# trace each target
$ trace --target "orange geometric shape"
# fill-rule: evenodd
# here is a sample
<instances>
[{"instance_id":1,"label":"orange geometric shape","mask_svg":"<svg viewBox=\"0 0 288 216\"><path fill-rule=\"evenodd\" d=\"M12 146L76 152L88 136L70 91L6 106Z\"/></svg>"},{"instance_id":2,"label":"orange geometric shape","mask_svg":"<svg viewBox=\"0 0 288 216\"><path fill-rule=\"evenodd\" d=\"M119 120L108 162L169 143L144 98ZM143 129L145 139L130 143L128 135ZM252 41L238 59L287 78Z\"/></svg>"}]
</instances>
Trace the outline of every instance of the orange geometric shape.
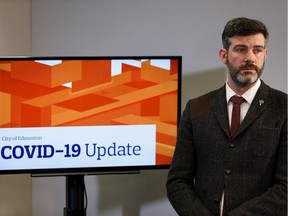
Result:
<instances>
[{"instance_id":1,"label":"orange geometric shape","mask_svg":"<svg viewBox=\"0 0 288 216\"><path fill-rule=\"evenodd\" d=\"M141 116L159 116L160 111L159 108L160 108L159 106L160 104L159 97L154 97L152 98L151 98L141 101Z\"/></svg>"},{"instance_id":2,"label":"orange geometric shape","mask_svg":"<svg viewBox=\"0 0 288 216\"><path fill-rule=\"evenodd\" d=\"M178 74L179 72L179 65L178 60L176 60L172 59L170 64L170 68L171 74Z\"/></svg>"},{"instance_id":3,"label":"orange geometric shape","mask_svg":"<svg viewBox=\"0 0 288 216\"><path fill-rule=\"evenodd\" d=\"M100 91L101 95L108 97L114 97L128 93L135 91L135 88L125 85L117 85L115 86L106 88L106 89Z\"/></svg>"},{"instance_id":4,"label":"orange geometric shape","mask_svg":"<svg viewBox=\"0 0 288 216\"><path fill-rule=\"evenodd\" d=\"M163 95L160 96L160 102L159 106L160 112L160 120L164 122L177 122L177 112L178 114L177 106L174 105L178 103L178 98L176 90L174 93L167 94Z\"/></svg>"},{"instance_id":5,"label":"orange geometric shape","mask_svg":"<svg viewBox=\"0 0 288 216\"><path fill-rule=\"evenodd\" d=\"M24 104L23 102L21 109L21 127L36 127L47 126L51 126L51 108L50 106L41 108L29 105L30 104Z\"/></svg>"},{"instance_id":6,"label":"orange geometric shape","mask_svg":"<svg viewBox=\"0 0 288 216\"><path fill-rule=\"evenodd\" d=\"M114 121L119 123L120 124L128 124L126 125L133 124L155 124L156 126L157 132L166 134L172 136L176 137L177 127L178 126L169 124L159 121L144 117L138 116L132 114L130 115L122 116L116 119L114 119Z\"/></svg>"},{"instance_id":7,"label":"orange geometric shape","mask_svg":"<svg viewBox=\"0 0 288 216\"><path fill-rule=\"evenodd\" d=\"M66 83L69 82L71 82L79 80L82 78L82 62L80 61L66 60L68 61L62 61L62 63L54 66L52 66L52 72L51 83L51 87L55 87Z\"/></svg>"},{"instance_id":8,"label":"orange geometric shape","mask_svg":"<svg viewBox=\"0 0 288 216\"><path fill-rule=\"evenodd\" d=\"M22 115L23 115L21 110L22 102L23 102L27 99L16 95L11 95L11 122L19 127L22 125L21 121Z\"/></svg>"},{"instance_id":9,"label":"orange geometric shape","mask_svg":"<svg viewBox=\"0 0 288 216\"><path fill-rule=\"evenodd\" d=\"M157 84L157 83L149 81L143 80L137 80L139 81L134 81L124 84L134 88L140 89L149 87Z\"/></svg>"},{"instance_id":10,"label":"orange geometric shape","mask_svg":"<svg viewBox=\"0 0 288 216\"><path fill-rule=\"evenodd\" d=\"M132 81L132 72L130 71L117 75L113 76L111 79L111 84L115 86L125 84Z\"/></svg>"},{"instance_id":11,"label":"orange geometric shape","mask_svg":"<svg viewBox=\"0 0 288 216\"><path fill-rule=\"evenodd\" d=\"M43 95L55 92L65 89L66 89L66 87L60 86L53 88L45 87L37 84L33 84L33 83L20 80L11 78L11 73L6 71L0 70L0 91L8 93L12 95L15 95L23 97L28 99L38 97L42 95Z\"/></svg>"},{"instance_id":12,"label":"orange geometric shape","mask_svg":"<svg viewBox=\"0 0 288 216\"><path fill-rule=\"evenodd\" d=\"M140 68L138 67L123 63L122 62L121 72L124 73L128 71L136 71L140 72ZM140 73L137 74L140 75Z\"/></svg>"},{"instance_id":13,"label":"orange geometric shape","mask_svg":"<svg viewBox=\"0 0 288 216\"><path fill-rule=\"evenodd\" d=\"M0 70L9 71L10 73L11 69L11 64L8 62L4 62L4 61L0 63Z\"/></svg>"},{"instance_id":14,"label":"orange geometric shape","mask_svg":"<svg viewBox=\"0 0 288 216\"><path fill-rule=\"evenodd\" d=\"M95 108L103 106L117 101L113 99L99 95L95 94L89 94L79 97L75 98L58 103L55 104L55 105L69 109L81 112L89 110Z\"/></svg>"},{"instance_id":15,"label":"orange geometric shape","mask_svg":"<svg viewBox=\"0 0 288 216\"><path fill-rule=\"evenodd\" d=\"M60 64L52 66L45 64L33 61L15 61L11 63L11 76L12 78L43 86L51 88L70 82L75 81L80 79L81 77L82 66L81 61L64 61Z\"/></svg>"},{"instance_id":16,"label":"orange geometric shape","mask_svg":"<svg viewBox=\"0 0 288 216\"><path fill-rule=\"evenodd\" d=\"M111 60L85 60L87 61L82 61L82 76L81 80L80 80L73 82L73 92L82 90L87 88L94 87L98 85L106 83L111 81Z\"/></svg>"},{"instance_id":17,"label":"orange geometric shape","mask_svg":"<svg viewBox=\"0 0 288 216\"><path fill-rule=\"evenodd\" d=\"M151 65L151 61L144 61L146 62L142 62L141 67L141 78L146 80L158 83L162 83L166 81L170 80L170 71L162 68L156 67Z\"/></svg>"},{"instance_id":18,"label":"orange geometric shape","mask_svg":"<svg viewBox=\"0 0 288 216\"><path fill-rule=\"evenodd\" d=\"M175 146L170 146L162 143L158 143L158 141L156 145L156 150L157 154L159 154L170 157L171 158L172 158L175 148Z\"/></svg>"},{"instance_id":19,"label":"orange geometric shape","mask_svg":"<svg viewBox=\"0 0 288 216\"><path fill-rule=\"evenodd\" d=\"M156 154L156 165L164 165L171 164L172 158L173 157L170 157L162 155Z\"/></svg>"},{"instance_id":20,"label":"orange geometric shape","mask_svg":"<svg viewBox=\"0 0 288 216\"><path fill-rule=\"evenodd\" d=\"M161 132L162 133L158 132L160 133L157 133L157 142L164 143L166 144L164 145L168 145L173 146L175 145L176 138L175 140L176 136L173 134L169 134Z\"/></svg>"},{"instance_id":21,"label":"orange geometric shape","mask_svg":"<svg viewBox=\"0 0 288 216\"><path fill-rule=\"evenodd\" d=\"M114 121L114 119L131 114L138 115L140 114L140 106L139 102L128 106L120 107L113 109L108 109L104 112L100 112L100 113L97 112L88 116L82 117L77 117L79 118L75 119L72 117L77 116L75 112L74 113L70 110L66 112L66 116L64 116L64 119L68 114L70 118L75 120L71 121L65 121L67 122L61 124L57 124L57 125L66 126L73 126L86 125L90 126L101 125L119 125L119 123ZM54 121L57 121L57 118L63 118L63 113L62 114L58 116L59 115L52 116L54 117Z\"/></svg>"},{"instance_id":22,"label":"orange geometric shape","mask_svg":"<svg viewBox=\"0 0 288 216\"><path fill-rule=\"evenodd\" d=\"M11 118L11 98L9 94L4 93L0 92L1 109L0 114L0 125L6 124L10 122L11 121L10 116Z\"/></svg>"}]
</instances>

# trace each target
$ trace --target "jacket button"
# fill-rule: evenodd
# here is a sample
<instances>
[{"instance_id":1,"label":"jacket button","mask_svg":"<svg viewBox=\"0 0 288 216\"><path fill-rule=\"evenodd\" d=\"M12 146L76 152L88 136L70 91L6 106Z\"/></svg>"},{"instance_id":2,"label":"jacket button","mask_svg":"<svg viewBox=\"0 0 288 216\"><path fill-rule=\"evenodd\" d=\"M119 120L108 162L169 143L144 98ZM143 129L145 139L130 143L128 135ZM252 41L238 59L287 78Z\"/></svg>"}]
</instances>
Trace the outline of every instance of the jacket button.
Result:
<instances>
[{"instance_id":1,"label":"jacket button","mask_svg":"<svg viewBox=\"0 0 288 216\"><path fill-rule=\"evenodd\" d=\"M215 198L214 201L217 205L218 204L220 203L220 200L217 198Z\"/></svg>"},{"instance_id":2,"label":"jacket button","mask_svg":"<svg viewBox=\"0 0 288 216\"><path fill-rule=\"evenodd\" d=\"M235 148L235 144L233 143L229 143L229 147L231 148Z\"/></svg>"},{"instance_id":3,"label":"jacket button","mask_svg":"<svg viewBox=\"0 0 288 216\"><path fill-rule=\"evenodd\" d=\"M229 175L233 172L229 169L226 169L225 172L225 174Z\"/></svg>"}]
</instances>

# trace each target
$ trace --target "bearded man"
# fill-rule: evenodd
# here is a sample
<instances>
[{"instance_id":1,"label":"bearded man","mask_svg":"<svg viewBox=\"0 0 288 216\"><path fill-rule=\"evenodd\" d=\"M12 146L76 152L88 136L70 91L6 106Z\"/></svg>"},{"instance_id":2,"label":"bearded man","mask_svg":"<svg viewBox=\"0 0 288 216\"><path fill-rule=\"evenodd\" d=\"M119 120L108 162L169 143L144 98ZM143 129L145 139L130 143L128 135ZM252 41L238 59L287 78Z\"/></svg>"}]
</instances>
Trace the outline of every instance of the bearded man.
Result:
<instances>
[{"instance_id":1,"label":"bearded man","mask_svg":"<svg viewBox=\"0 0 288 216\"><path fill-rule=\"evenodd\" d=\"M219 51L220 60L227 66L228 73L227 82L219 89L189 101L186 106L180 121L176 146L166 185L168 198L176 211L180 216L266 216L271 215L278 216L287 215L287 94L270 87L260 79L268 53L267 46L269 34L265 25L260 21L242 17L229 20L222 33L223 48Z\"/></svg>"}]
</instances>

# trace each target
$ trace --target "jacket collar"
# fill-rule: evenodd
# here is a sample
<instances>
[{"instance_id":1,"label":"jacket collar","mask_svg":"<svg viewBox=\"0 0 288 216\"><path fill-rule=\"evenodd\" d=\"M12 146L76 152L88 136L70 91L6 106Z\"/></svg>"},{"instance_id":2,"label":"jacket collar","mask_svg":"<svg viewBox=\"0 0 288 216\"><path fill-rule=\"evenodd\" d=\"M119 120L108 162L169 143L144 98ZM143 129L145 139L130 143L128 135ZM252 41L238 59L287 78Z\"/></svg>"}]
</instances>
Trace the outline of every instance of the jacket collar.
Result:
<instances>
[{"instance_id":1,"label":"jacket collar","mask_svg":"<svg viewBox=\"0 0 288 216\"><path fill-rule=\"evenodd\" d=\"M269 97L270 87L267 85L261 80L261 84L249 109L245 117L242 122L236 135L236 136L241 133L260 116L263 111L268 107L271 102L270 98ZM217 120L227 136L230 137L230 132L228 114L227 108L226 93L226 89L224 84L215 95L215 99L212 106L214 110Z\"/></svg>"}]
</instances>

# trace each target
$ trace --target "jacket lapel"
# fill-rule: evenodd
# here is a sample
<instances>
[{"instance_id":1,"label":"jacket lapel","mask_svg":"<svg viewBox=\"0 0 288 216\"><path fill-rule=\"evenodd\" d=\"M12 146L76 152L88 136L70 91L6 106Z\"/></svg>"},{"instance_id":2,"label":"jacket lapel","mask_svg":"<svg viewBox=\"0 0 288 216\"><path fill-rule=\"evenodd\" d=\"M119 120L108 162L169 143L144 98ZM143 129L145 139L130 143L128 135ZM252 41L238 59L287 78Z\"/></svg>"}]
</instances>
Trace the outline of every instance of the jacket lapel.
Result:
<instances>
[{"instance_id":1,"label":"jacket lapel","mask_svg":"<svg viewBox=\"0 0 288 216\"><path fill-rule=\"evenodd\" d=\"M267 85L261 80L261 85L258 90L252 103L236 134L236 136L241 133L260 116L263 111L268 107L271 102L271 101L268 96L270 87ZM216 118L220 125L223 130L228 137L230 137L230 133L229 122L227 106L225 84L223 87L219 89L220 90L215 93L215 99L212 106L214 110Z\"/></svg>"},{"instance_id":2,"label":"jacket lapel","mask_svg":"<svg viewBox=\"0 0 288 216\"><path fill-rule=\"evenodd\" d=\"M270 98L268 96L270 87L267 85L262 81L260 82L262 82L260 87L259 88L251 105L245 117L242 122L236 135L241 133L242 132L258 118L264 110L268 107L271 102Z\"/></svg>"},{"instance_id":3,"label":"jacket lapel","mask_svg":"<svg viewBox=\"0 0 288 216\"><path fill-rule=\"evenodd\" d=\"M223 130L228 137L230 137L230 134L229 121L227 107L226 94L226 90L225 85L217 91L215 95L215 99L212 106L214 110L216 118L220 125Z\"/></svg>"}]
</instances>

